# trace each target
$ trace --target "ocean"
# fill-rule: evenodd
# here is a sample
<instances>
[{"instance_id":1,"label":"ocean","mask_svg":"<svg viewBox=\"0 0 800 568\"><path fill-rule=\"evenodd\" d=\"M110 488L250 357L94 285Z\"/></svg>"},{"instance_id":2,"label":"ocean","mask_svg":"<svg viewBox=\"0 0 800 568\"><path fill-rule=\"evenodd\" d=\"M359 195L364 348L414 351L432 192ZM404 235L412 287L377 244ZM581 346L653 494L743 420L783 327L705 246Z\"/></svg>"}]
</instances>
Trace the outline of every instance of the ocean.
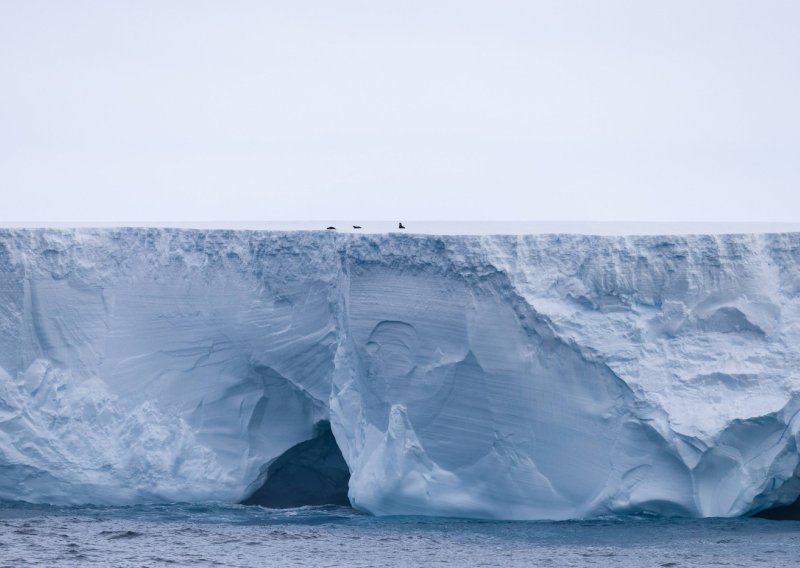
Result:
<instances>
[{"instance_id":1,"label":"ocean","mask_svg":"<svg viewBox=\"0 0 800 568\"><path fill-rule=\"evenodd\" d=\"M617 566L624 567L775 566L800 566L800 522L776 521L748 518L704 520L649 517L618 517L566 522L513 522L424 517L373 517L345 507L309 507L279 510L250 506L167 504L124 507L54 507L9 503L0 505L0 567L43 566L93 566L128 567L179 566L283 567L462 566Z\"/></svg>"}]
</instances>

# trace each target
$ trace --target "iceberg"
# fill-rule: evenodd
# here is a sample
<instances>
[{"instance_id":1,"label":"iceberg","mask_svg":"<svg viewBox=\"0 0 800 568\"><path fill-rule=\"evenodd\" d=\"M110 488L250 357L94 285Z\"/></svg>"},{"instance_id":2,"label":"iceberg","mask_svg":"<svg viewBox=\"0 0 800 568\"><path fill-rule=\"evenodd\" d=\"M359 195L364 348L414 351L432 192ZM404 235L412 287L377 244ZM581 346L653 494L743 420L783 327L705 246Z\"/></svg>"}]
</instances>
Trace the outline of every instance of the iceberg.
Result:
<instances>
[{"instance_id":1,"label":"iceberg","mask_svg":"<svg viewBox=\"0 0 800 568\"><path fill-rule=\"evenodd\" d=\"M800 492L800 233L658 236L349 234L320 231L53 228L0 230L0 499L59 504L123 504L170 501L213 501L295 505L333 498L375 515L429 515L513 519L572 519L612 514L645 513L699 517L748 515L794 503Z\"/></svg>"}]
</instances>

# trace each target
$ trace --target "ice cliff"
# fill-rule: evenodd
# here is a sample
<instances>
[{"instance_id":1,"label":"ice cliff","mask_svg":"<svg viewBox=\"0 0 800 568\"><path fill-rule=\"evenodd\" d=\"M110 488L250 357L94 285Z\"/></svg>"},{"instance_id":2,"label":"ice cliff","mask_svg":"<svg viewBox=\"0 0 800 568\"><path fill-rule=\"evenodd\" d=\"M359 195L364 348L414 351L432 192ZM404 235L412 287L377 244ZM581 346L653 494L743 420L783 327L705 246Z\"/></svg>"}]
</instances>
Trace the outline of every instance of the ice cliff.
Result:
<instances>
[{"instance_id":1,"label":"ice cliff","mask_svg":"<svg viewBox=\"0 0 800 568\"><path fill-rule=\"evenodd\" d=\"M0 230L0 499L58 503L129 503L149 501L244 501L264 490L277 463L304 447L325 449L302 463L339 463L330 451L334 440L350 472L348 496L354 507L377 514L425 514L518 519L562 519L631 512L733 517L792 502L800 495L800 234L653 237L349 235L331 233L134 229L30 230ZM330 422L325 439L314 436Z\"/></svg>"}]
</instances>

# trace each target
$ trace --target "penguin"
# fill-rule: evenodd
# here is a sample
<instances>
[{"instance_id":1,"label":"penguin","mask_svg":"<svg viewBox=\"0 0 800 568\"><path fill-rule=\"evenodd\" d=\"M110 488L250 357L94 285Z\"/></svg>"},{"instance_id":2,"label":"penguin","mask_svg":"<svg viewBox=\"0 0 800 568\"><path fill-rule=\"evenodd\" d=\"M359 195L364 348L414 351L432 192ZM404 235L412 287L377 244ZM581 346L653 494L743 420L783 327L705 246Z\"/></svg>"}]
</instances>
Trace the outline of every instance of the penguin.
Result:
<instances>
[{"instance_id":1,"label":"penguin","mask_svg":"<svg viewBox=\"0 0 800 568\"><path fill-rule=\"evenodd\" d=\"M332 226L329 226L325 229L328 230L336 230L336 227Z\"/></svg>"},{"instance_id":2,"label":"penguin","mask_svg":"<svg viewBox=\"0 0 800 568\"><path fill-rule=\"evenodd\" d=\"M401 229L405 229L405 227L402 222L400 222L398 228Z\"/></svg>"},{"instance_id":3,"label":"penguin","mask_svg":"<svg viewBox=\"0 0 800 568\"><path fill-rule=\"evenodd\" d=\"M352 225L353 229L361 229L362 227L358 225Z\"/></svg>"}]
</instances>

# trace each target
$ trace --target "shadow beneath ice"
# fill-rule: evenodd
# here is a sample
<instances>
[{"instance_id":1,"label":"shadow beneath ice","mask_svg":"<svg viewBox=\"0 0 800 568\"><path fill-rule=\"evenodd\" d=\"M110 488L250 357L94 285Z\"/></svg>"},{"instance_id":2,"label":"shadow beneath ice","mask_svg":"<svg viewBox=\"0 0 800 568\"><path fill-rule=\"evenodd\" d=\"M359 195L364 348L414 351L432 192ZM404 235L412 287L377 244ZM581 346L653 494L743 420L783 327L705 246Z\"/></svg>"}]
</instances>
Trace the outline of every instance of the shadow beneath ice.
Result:
<instances>
[{"instance_id":1,"label":"shadow beneath ice","mask_svg":"<svg viewBox=\"0 0 800 568\"><path fill-rule=\"evenodd\" d=\"M292 447L269 465L264 483L249 497L240 503L247 505L257 505L272 508L286 508L325 505L341 505L349 507L348 490L350 472L333 435L329 422L323 420L317 425L315 437Z\"/></svg>"}]
</instances>

